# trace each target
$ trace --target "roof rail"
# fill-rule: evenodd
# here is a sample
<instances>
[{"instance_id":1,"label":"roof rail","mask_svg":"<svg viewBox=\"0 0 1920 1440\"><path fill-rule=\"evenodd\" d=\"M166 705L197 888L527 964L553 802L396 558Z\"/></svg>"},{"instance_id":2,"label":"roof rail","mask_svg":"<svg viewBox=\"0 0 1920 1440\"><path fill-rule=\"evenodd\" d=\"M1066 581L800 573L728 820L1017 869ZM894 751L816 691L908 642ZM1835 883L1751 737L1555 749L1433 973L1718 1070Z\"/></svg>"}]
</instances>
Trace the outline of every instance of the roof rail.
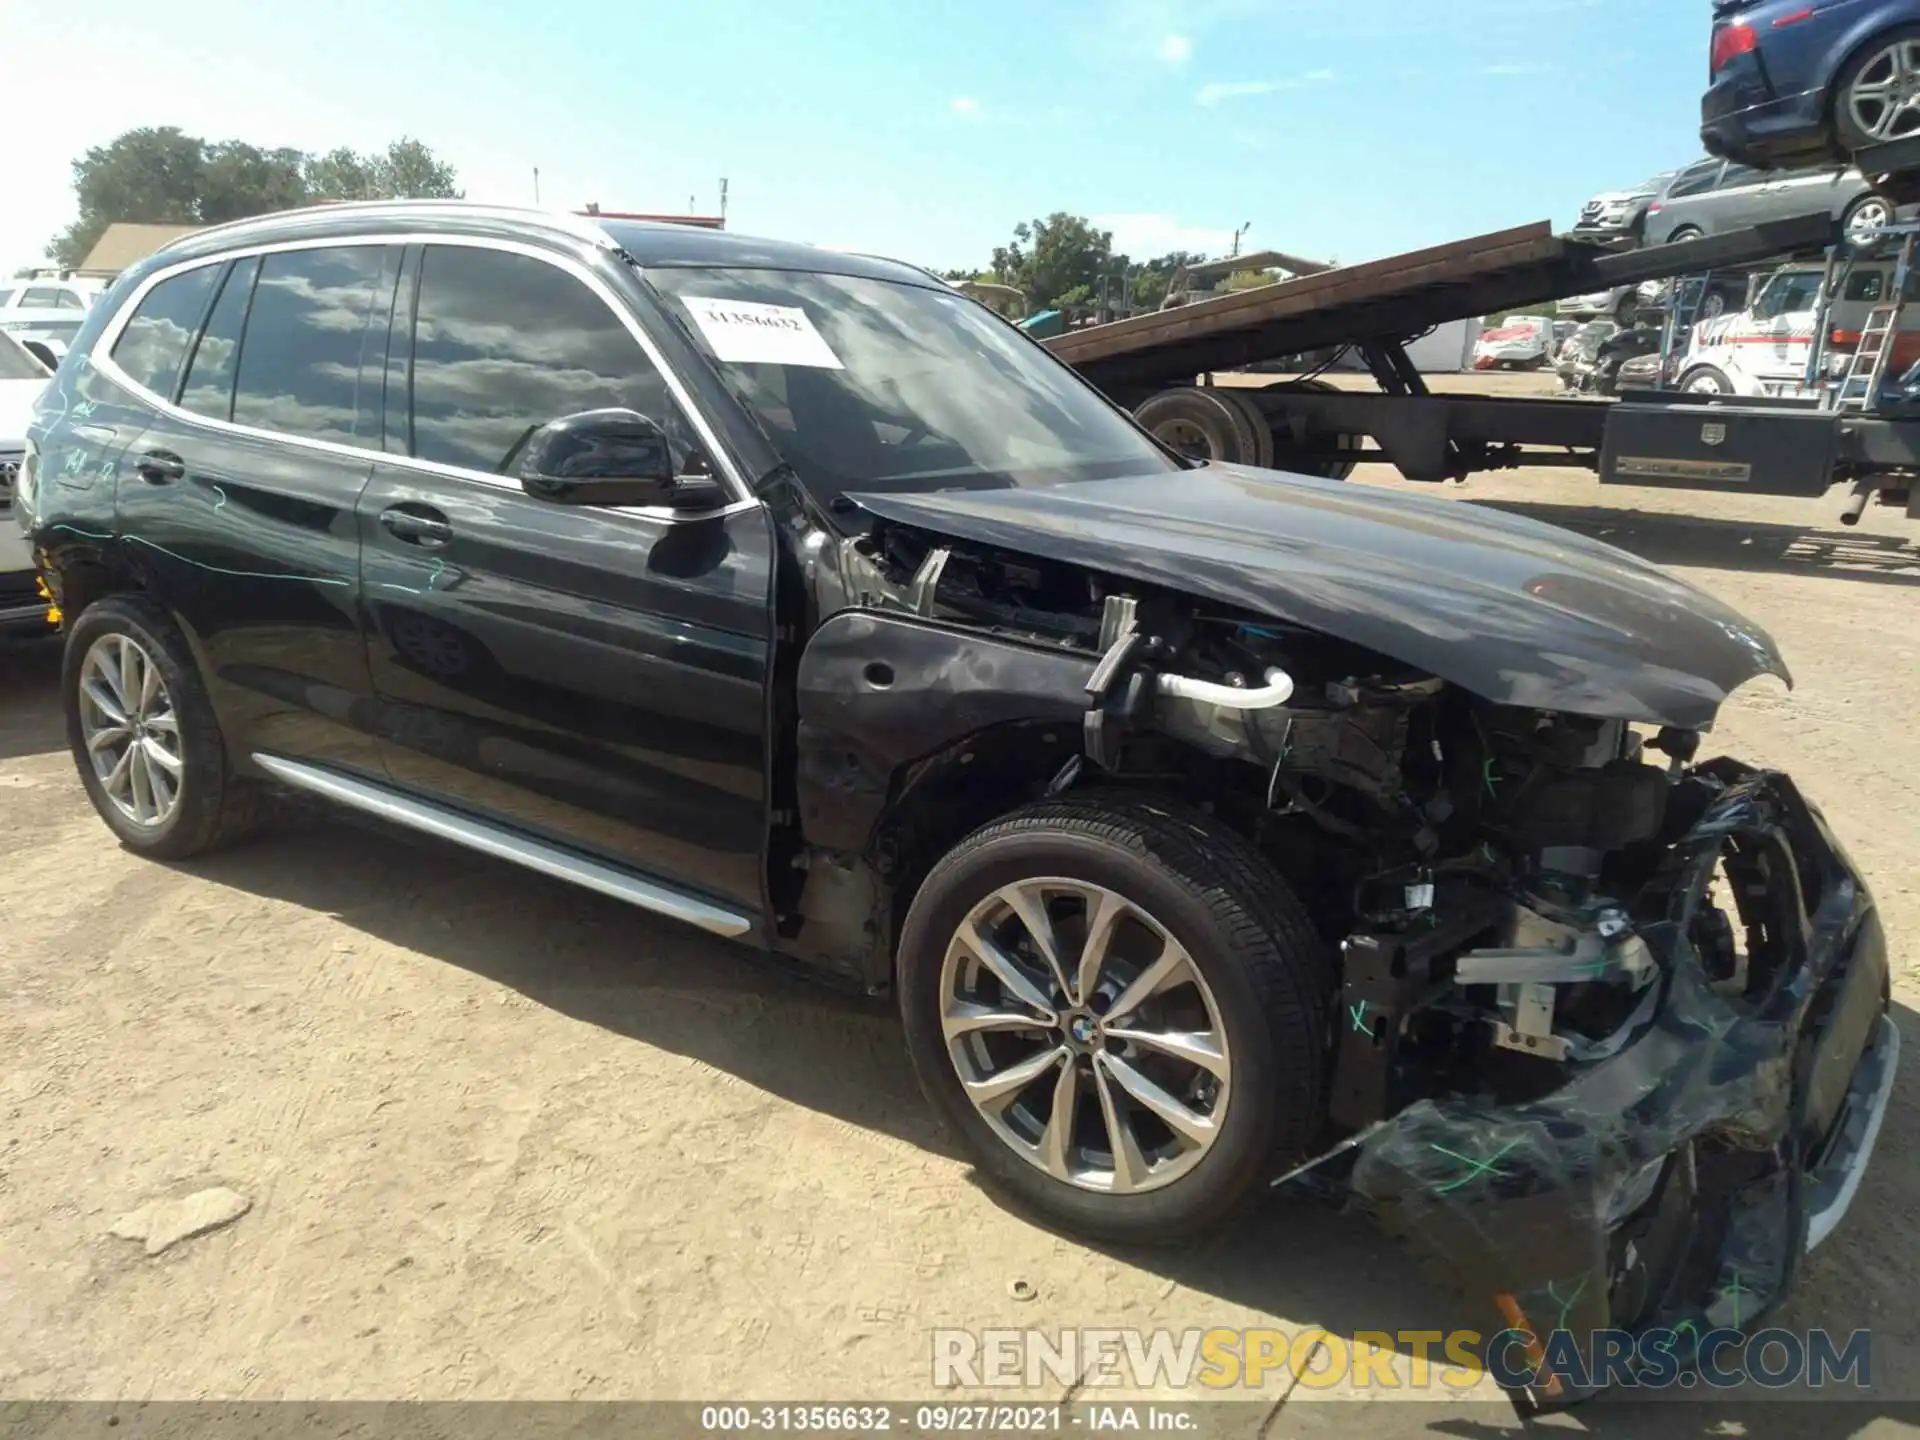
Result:
<instances>
[{"instance_id":1,"label":"roof rail","mask_svg":"<svg viewBox=\"0 0 1920 1440\"><path fill-rule=\"evenodd\" d=\"M568 212L533 207L483 203L456 199L437 198L323 202L229 221L197 229L160 247L161 252L208 235L220 235L281 222L295 217L355 213L378 215L432 209L481 217L524 219L611 248L618 248L609 233L588 218Z\"/></svg>"}]
</instances>

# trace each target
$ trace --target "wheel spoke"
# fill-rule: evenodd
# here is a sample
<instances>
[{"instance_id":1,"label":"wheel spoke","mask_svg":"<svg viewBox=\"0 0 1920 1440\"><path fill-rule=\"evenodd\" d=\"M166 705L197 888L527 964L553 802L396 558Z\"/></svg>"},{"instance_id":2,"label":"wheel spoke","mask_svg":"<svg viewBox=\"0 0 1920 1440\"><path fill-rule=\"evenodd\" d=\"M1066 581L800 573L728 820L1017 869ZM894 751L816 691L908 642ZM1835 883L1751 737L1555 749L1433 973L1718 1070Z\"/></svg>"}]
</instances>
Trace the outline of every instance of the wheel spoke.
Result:
<instances>
[{"instance_id":1,"label":"wheel spoke","mask_svg":"<svg viewBox=\"0 0 1920 1440\"><path fill-rule=\"evenodd\" d=\"M998 979L1011 998L1030 1007L1039 1015L1051 1021L1055 1013L1054 1007L1015 960L990 939L975 921L964 926L959 937L961 944L979 959Z\"/></svg>"},{"instance_id":2,"label":"wheel spoke","mask_svg":"<svg viewBox=\"0 0 1920 1440\"><path fill-rule=\"evenodd\" d=\"M1049 1121L1041 1138L1040 1149L1046 1169L1057 1178L1067 1181L1071 1174L1070 1155L1079 1094L1080 1066L1069 1058L1056 1081Z\"/></svg>"},{"instance_id":3,"label":"wheel spoke","mask_svg":"<svg viewBox=\"0 0 1920 1440\"><path fill-rule=\"evenodd\" d=\"M968 1034L984 1031L1031 1030L1045 1028L1046 1022L1030 1014L997 1010L963 1001L954 1001L942 1018L943 1030L949 1040Z\"/></svg>"},{"instance_id":4,"label":"wheel spoke","mask_svg":"<svg viewBox=\"0 0 1920 1440\"><path fill-rule=\"evenodd\" d=\"M1129 908L1128 903L1113 892L1103 891L1088 916L1087 931L1078 964L1076 1002L1083 1005L1088 1004L1098 987L1100 974L1110 949L1117 924Z\"/></svg>"},{"instance_id":5,"label":"wheel spoke","mask_svg":"<svg viewBox=\"0 0 1920 1440\"><path fill-rule=\"evenodd\" d=\"M1125 1115L1120 1099L1113 1093L1113 1085L1101 1064L1095 1061L1093 1072L1104 1125L1107 1132L1114 1170L1111 1188L1114 1193L1128 1193L1139 1187L1147 1179L1149 1168Z\"/></svg>"},{"instance_id":6,"label":"wheel spoke","mask_svg":"<svg viewBox=\"0 0 1920 1440\"><path fill-rule=\"evenodd\" d=\"M1226 1078L1228 1068L1225 1056L1212 1032L1160 1032L1148 1030L1109 1028L1106 1033L1109 1040L1124 1040L1190 1063L1219 1078Z\"/></svg>"},{"instance_id":7,"label":"wheel spoke","mask_svg":"<svg viewBox=\"0 0 1920 1440\"><path fill-rule=\"evenodd\" d=\"M126 709L116 695L112 694L106 679L105 667L98 667L82 683L82 688L87 698L103 716L115 725L125 726L127 718Z\"/></svg>"},{"instance_id":8,"label":"wheel spoke","mask_svg":"<svg viewBox=\"0 0 1920 1440\"><path fill-rule=\"evenodd\" d=\"M1186 952L1169 938L1158 957L1128 985L1106 1012L1110 1020L1116 1020L1133 1013L1151 996L1169 985L1175 978L1183 975L1189 962Z\"/></svg>"},{"instance_id":9,"label":"wheel spoke","mask_svg":"<svg viewBox=\"0 0 1920 1440\"><path fill-rule=\"evenodd\" d=\"M1041 1051L984 1079L962 1081L968 1094L980 1109L996 1113L1004 1109L1031 1084L1070 1056L1066 1046L1056 1046Z\"/></svg>"},{"instance_id":10,"label":"wheel spoke","mask_svg":"<svg viewBox=\"0 0 1920 1440\"><path fill-rule=\"evenodd\" d=\"M178 722L173 712L169 709L148 715L145 722L149 732L160 732L176 736L178 735Z\"/></svg>"},{"instance_id":11,"label":"wheel spoke","mask_svg":"<svg viewBox=\"0 0 1920 1440\"><path fill-rule=\"evenodd\" d=\"M139 651L140 655L140 676L139 697L136 703L139 711L143 715L153 707L155 701L161 693L161 678L158 665Z\"/></svg>"},{"instance_id":12,"label":"wheel spoke","mask_svg":"<svg viewBox=\"0 0 1920 1440\"><path fill-rule=\"evenodd\" d=\"M179 758L170 753L157 741L149 737L140 742L149 760L170 778L178 778L182 770L182 764Z\"/></svg>"},{"instance_id":13,"label":"wheel spoke","mask_svg":"<svg viewBox=\"0 0 1920 1440\"><path fill-rule=\"evenodd\" d=\"M136 714L139 709L139 698L142 692L142 656L138 647L122 636L119 646L119 671L116 678L115 689L123 705Z\"/></svg>"},{"instance_id":14,"label":"wheel spoke","mask_svg":"<svg viewBox=\"0 0 1920 1440\"><path fill-rule=\"evenodd\" d=\"M108 746L130 738L132 732L125 724L110 724L91 733L86 739L86 745L89 752L96 752Z\"/></svg>"},{"instance_id":15,"label":"wheel spoke","mask_svg":"<svg viewBox=\"0 0 1920 1440\"><path fill-rule=\"evenodd\" d=\"M1157 1116L1171 1129L1193 1143L1203 1145L1211 1141L1215 1132L1214 1120L1190 1109L1124 1060L1109 1054L1103 1057L1105 1068L1114 1080L1134 1099Z\"/></svg>"},{"instance_id":16,"label":"wheel spoke","mask_svg":"<svg viewBox=\"0 0 1920 1440\"><path fill-rule=\"evenodd\" d=\"M146 766L149 785L155 804L155 819L163 818L170 808L178 786L177 769L171 773L167 767L169 763L177 764L149 740L143 743L143 760Z\"/></svg>"},{"instance_id":17,"label":"wheel spoke","mask_svg":"<svg viewBox=\"0 0 1920 1440\"><path fill-rule=\"evenodd\" d=\"M126 793L129 785L133 765L134 747L130 744L118 757L109 773L101 779L103 788L109 795L118 797Z\"/></svg>"},{"instance_id":18,"label":"wheel spoke","mask_svg":"<svg viewBox=\"0 0 1920 1440\"><path fill-rule=\"evenodd\" d=\"M135 818L143 822L151 820L155 813L155 806L151 771L144 748L136 744L129 747L130 766L129 771L131 801Z\"/></svg>"},{"instance_id":19,"label":"wheel spoke","mask_svg":"<svg viewBox=\"0 0 1920 1440\"><path fill-rule=\"evenodd\" d=\"M1057 939L1046 907L1044 895L1037 886L1023 884L1007 887L1001 893L1033 941L1048 967L1065 1003L1073 1003L1074 995L1068 985L1059 954Z\"/></svg>"}]
</instances>

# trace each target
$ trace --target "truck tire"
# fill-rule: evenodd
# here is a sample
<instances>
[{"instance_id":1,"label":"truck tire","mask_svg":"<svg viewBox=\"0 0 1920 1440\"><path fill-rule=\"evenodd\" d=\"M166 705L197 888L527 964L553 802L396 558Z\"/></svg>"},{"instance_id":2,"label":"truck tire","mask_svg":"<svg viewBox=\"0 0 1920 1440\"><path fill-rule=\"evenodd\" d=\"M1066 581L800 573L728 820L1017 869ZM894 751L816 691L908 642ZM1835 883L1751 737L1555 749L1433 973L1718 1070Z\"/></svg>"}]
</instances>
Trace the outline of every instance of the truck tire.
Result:
<instances>
[{"instance_id":1,"label":"truck tire","mask_svg":"<svg viewBox=\"0 0 1920 1440\"><path fill-rule=\"evenodd\" d=\"M924 1090L988 1179L1053 1222L1107 1240L1150 1244L1186 1239L1230 1216L1270 1179L1308 1156L1324 1124L1324 1084L1337 973L1333 958L1286 883L1240 835L1202 813L1095 791L1039 803L976 830L934 866L911 903L898 951L899 998L911 1057Z\"/></svg>"},{"instance_id":2,"label":"truck tire","mask_svg":"<svg viewBox=\"0 0 1920 1440\"><path fill-rule=\"evenodd\" d=\"M118 594L91 604L70 626L61 683L70 745L86 793L103 820L127 848L156 859L177 860L208 852L252 832L266 814L263 791L232 773L213 708L183 635L161 610L141 598Z\"/></svg>"},{"instance_id":3,"label":"truck tire","mask_svg":"<svg viewBox=\"0 0 1920 1440\"><path fill-rule=\"evenodd\" d=\"M1210 388L1182 387L1162 391L1145 400L1133 413L1137 423L1171 449L1195 459L1255 465L1260 464L1263 426L1256 426L1251 408L1230 391ZM1267 440L1267 455L1271 461L1271 441Z\"/></svg>"},{"instance_id":4,"label":"truck tire","mask_svg":"<svg viewBox=\"0 0 1920 1440\"><path fill-rule=\"evenodd\" d=\"M1719 368L1709 365L1701 365L1689 369L1680 376L1674 388L1685 393L1720 395L1733 395L1736 389L1729 377Z\"/></svg>"},{"instance_id":5,"label":"truck tire","mask_svg":"<svg viewBox=\"0 0 1920 1440\"><path fill-rule=\"evenodd\" d=\"M1273 467L1288 472L1346 481L1351 475L1356 463L1301 455L1293 444L1291 433L1275 426L1271 431L1274 445ZM1308 378L1277 382L1262 388L1265 394L1303 393L1332 393L1338 388L1321 379ZM1332 437L1335 449L1359 452L1365 442L1360 435L1341 433Z\"/></svg>"}]
</instances>

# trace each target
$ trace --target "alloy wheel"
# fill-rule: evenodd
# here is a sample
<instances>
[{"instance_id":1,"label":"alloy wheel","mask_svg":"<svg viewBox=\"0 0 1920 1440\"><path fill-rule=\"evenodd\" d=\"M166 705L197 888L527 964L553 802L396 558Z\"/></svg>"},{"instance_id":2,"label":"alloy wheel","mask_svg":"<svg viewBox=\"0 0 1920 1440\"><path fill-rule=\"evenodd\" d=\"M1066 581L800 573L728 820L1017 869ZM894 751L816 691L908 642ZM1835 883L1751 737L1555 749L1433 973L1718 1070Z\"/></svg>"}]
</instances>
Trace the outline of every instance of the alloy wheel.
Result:
<instances>
[{"instance_id":1,"label":"alloy wheel","mask_svg":"<svg viewBox=\"0 0 1920 1440\"><path fill-rule=\"evenodd\" d=\"M1224 1121L1232 1085L1227 1037L1216 1000L1191 955L1141 906L1098 884L1038 877L998 888L967 915L948 944L940 977L941 1022L951 1060L969 1100L996 1136L1031 1165L1076 1188L1113 1194L1140 1193L1167 1186L1189 1172L1211 1150Z\"/></svg>"},{"instance_id":2,"label":"alloy wheel","mask_svg":"<svg viewBox=\"0 0 1920 1440\"><path fill-rule=\"evenodd\" d=\"M156 660L135 640L123 634L106 634L94 643L83 660L78 693L80 727L87 757L106 797L124 817L143 827L160 827L178 807L184 765L178 717Z\"/></svg>"},{"instance_id":3,"label":"alloy wheel","mask_svg":"<svg viewBox=\"0 0 1920 1440\"><path fill-rule=\"evenodd\" d=\"M1861 202L1847 219L1846 239L1855 246L1864 246L1873 242L1893 219L1891 208L1885 201L1877 198Z\"/></svg>"},{"instance_id":4,"label":"alloy wheel","mask_svg":"<svg viewBox=\"0 0 1920 1440\"><path fill-rule=\"evenodd\" d=\"M1852 120L1859 130L1877 142L1887 142L1920 133L1920 40L1904 37L1878 53L1857 73L1846 96Z\"/></svg>"}]
</instances>

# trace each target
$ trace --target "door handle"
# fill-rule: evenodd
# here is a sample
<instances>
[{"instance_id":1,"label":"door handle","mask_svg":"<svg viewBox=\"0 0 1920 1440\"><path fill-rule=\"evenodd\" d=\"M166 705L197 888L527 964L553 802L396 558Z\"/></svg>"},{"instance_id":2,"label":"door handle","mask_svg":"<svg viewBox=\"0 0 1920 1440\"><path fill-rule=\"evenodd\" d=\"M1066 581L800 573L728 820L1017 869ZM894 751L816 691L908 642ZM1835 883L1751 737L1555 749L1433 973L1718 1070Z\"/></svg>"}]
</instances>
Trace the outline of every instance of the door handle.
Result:
<instances>
[{"instance_id":1,"label":"door handle","mask_svg":"<svg viewBox=\"0 0 1920 1440\"><path fill-rule=\"evenodd\" d=\"M185 474L185 466L182 458L170 451L156 449L143 455L135 464L135 472L145 482L154 485L170 484L183 478Z\"/></svg>"},{"instance_id":2,"label":"door handle","mask_svg":"<svg viewBox=\"0 0 1920 1440\"><path fill-rule=\"evenodd\" d=\"M388 532L401 541L427 548L439 548L449 543L453 536L452 527L442 514L423 507L412 509L395 506L380 513L380 523Z\"/></svg>"}]
</instances>

